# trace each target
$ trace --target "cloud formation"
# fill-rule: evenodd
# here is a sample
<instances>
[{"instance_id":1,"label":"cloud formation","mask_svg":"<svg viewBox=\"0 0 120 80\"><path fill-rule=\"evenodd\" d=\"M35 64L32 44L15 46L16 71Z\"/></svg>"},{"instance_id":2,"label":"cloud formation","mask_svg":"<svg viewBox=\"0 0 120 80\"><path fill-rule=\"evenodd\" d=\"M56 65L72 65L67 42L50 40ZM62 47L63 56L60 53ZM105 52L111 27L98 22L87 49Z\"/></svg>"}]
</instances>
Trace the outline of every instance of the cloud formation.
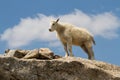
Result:
<instances>
[{"instance_id":1,"label":"cloud formation","mask_svg":"<svg viewBox=\"0 0 120 80\"><path fill-rule=\"evenodd\" d=\"M11 28L6 29L2 35L1 33L1 40L6 41L8 45L9 46L14 48L15 47L19 47L27 45L31 43L36 40L38 41L47 42L55 42L54 46L55 45L57 45L56 42L57 38L55 37L55 33L51 33L48 31L49 25L51 19L55 19L59 17L60 19L60 21L70 23L79 27L84 27L88 29L94 36L100 36L106 38L113 38L118 36L117 31L120 26L120 21L116 16L109 12L102 13L94 15L92 14L87 14L79 10L74 10L74 11L68 14L56 16L47 16L43 14L39 14L33 18L32 17L28 17L23 19L22 18L18 25L16 25Z\"/></svg>"}]
</instances>

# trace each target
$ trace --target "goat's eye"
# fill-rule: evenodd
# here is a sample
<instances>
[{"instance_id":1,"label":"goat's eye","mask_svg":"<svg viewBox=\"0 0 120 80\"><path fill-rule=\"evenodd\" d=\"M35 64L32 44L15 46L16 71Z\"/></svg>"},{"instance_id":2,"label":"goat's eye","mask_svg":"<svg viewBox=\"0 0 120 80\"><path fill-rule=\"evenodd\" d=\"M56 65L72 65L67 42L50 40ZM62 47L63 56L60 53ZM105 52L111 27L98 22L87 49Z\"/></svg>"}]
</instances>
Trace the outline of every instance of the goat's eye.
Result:
<instances>
[{"instance_id":1,"label":"goat's eye","mask_svg":"<svg viewBox=\"0 0 120 80\"><path fill-rule=\"evenodd\" d=\"M56 24L51 24L54 26Z\"/></svg>"}]
</instances>

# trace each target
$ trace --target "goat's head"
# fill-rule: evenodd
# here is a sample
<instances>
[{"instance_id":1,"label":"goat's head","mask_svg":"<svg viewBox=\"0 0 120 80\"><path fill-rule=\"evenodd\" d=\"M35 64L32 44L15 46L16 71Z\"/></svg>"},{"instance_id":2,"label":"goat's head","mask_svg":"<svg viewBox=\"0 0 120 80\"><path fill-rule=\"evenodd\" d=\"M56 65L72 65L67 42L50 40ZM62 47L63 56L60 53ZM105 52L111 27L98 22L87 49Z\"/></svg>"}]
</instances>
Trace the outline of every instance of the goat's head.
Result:
<instances>
[{"instance_id":1,"label":"goat's head","mask_svg":"<svg viewBox=\"0 0 120 80\"><path fill-rule=\"evenodd\" d=\"M56 21L52 21L50 25L51 27L49 29L50 32L54 32L52 31L56 30L58 21L59 21L59 17Z\"/></svg>"}]
</instances>

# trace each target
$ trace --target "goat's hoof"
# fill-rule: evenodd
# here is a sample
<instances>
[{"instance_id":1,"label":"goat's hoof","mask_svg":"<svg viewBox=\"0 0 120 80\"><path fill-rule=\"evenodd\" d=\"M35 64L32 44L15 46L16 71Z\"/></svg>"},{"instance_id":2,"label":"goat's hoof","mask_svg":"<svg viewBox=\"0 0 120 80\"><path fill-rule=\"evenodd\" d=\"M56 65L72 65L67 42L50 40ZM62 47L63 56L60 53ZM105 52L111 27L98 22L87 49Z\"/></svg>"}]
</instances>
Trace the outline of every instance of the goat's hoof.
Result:
<instances>
[{"instance_id":1,"label":"goat's hoof","mask_svg":"<svg viewBox=\"0 0 120 80\"><path fill-rule=\"evenodd\" d=\"M95 60L95 58L89 58L89 60Z\"/></svg>"},{"instance_id":2,"label":"goat's hoof","mask_svg":"<svg viewBox=\"0 0 120 80\"><path fill-rule=\"evenodd\" d=\"M68 55L65 55L65 57L68 57Z\"/></svg>"}]
</instances>

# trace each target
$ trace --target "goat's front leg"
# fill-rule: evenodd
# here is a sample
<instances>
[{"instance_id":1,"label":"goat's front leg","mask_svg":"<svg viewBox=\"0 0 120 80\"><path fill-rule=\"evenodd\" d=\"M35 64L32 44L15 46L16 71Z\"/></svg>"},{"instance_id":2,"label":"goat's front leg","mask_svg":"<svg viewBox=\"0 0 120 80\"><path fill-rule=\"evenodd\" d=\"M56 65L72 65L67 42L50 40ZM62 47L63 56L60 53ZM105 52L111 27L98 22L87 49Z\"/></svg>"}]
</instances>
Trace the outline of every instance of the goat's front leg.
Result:
<instances>
[{"instance_id":1,"label":"goat's front leg","mask_svg":"<svg viewBox=\"0 0 120 80\"><path fill-rule=\"evenodd\" d=\"M67 43L68 49L70 53L70 56L74 56L72 52L72 39L70 37Z\"/></svg>"},{"instance_id":2,"label":"goat's front leg","mask_svg":"<svg viewBox=\"0 0 120 80\"><path fill-rule=\"evenodd\" d=\"M70 56L69 55L67 48L67 43L63 43L64 49L66 53L65 56L66 57Z\"/></svg>"}]
</instances>

